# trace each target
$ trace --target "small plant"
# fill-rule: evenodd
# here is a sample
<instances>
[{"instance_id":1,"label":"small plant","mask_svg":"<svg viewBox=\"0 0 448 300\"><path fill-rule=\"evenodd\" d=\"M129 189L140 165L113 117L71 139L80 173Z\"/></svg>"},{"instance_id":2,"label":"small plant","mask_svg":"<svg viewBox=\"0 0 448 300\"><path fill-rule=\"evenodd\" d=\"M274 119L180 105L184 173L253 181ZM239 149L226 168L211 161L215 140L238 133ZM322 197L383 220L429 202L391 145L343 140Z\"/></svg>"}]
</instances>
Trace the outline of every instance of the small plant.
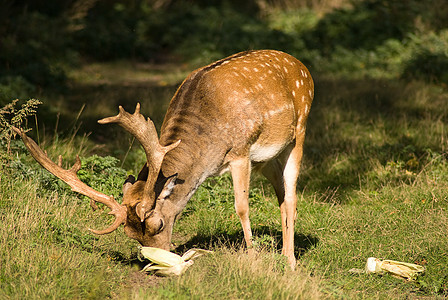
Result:
<instances>
[{"instance_id":1,"label":"small plant","mask_svg":"<svg viewBox=\"0 0 448 300\"><path fill-rule=\"evenodd\" d=\"M273 236L271 235L263 235L255 237L253 242L254 246L257 250L258 251L266 250L267 251L276 251L277 247L277 242Z\"/></svg>"},{"instance_id":2,"label":"small plant","mask_svg":"<svg viewBox=\"0 0 448 300\"><path fill-rule=\"evenodd\" d=\"M38 106L43 103L36 99L31 99L22 104L19 109L17 106L19 102L19 99L16 99L11 102L0 108L0 147L1 145L0 158L1 166L5 165L7 161L9 161L11 157L11 139L13 135L11 129L11 125L24 130L29 131L26 129L27 125L27 118L36 114L36 110Z\"/></svg>"},{"instance_id":3,"label":"small plant","mask_svg":"<svg viewBox=\"0 0 448 300\"><path fill-rule=\"evenodd\" d=\"M117 199L121 198L122 194L122 185L126 178L126 172L123 168L118 167L119 161L116 157L108 156L102 157L97 155L92 155L92 156L80 158L82 164L81 168L78 172L78 176L84 183L109 195L113 195ZM30 167L19 161L13 161L11 167L25 175L31 173L36 174L39 182L42 193L46 193L49 190L56 191L60 193L70 193L70 187L66 184L47 171L42 169L33 162L33 167ZM83 197L74 193L72 193L78 197Z\"/></svg>"},{"instance_id":4,"label":"small plant","mask_svg":"<svg viewBox=\"0 0 448 300\"><path fill-rule=\"evenodd\" d=\"M31 99L22 104L20 108L16 107L20 99L16 99L11 102L7 104L0 109L0 127L4 132L4 129L10 129L11 125L19 128L25 129L23 122L29 117L35 115L38 105L42 104L42 102L36 99Z\"/></svg>"},{"instance_id":5,"label":"small plant","mask_svg":"<svg viewBox=\"0 0 448 300\"><path fill-rule=\"evenodd\" d=\"M29 82L22 76L7 76L0 79L0 107L9 103L11 99L15 99L17 98L22 99L29 98L30 95L35 92L36 87Z\"/></svg>"},{"instance_id":6,"label":"small plant","mask_svg":"<svg viewBox=\"0 0 448 300\"><path fill-rule=\"evenodd\" d=\"M78 177L85 183L93 188L98 189L109 195L113 195L117 199L122 194L121 188L125 180L127 175L125 170L117 166L120 162L117 158L109 156L102 157L97 155L92 155L92 156L81 159L82 163L82 167L78 173Z\"/></svg>"}]
</instances>

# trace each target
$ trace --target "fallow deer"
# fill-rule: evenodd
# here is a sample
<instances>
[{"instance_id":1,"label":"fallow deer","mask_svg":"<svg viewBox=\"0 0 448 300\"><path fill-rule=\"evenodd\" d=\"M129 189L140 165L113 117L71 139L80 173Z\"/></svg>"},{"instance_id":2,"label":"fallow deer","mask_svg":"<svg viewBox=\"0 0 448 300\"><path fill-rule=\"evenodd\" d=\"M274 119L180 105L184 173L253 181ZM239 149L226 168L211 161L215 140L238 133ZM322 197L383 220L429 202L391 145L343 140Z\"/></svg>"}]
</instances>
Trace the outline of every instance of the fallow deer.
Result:
<instances>
[{"instance_id":1,"label":"fallow deer","mask_svg":"<svg viewBox=\"0 0 448 300\"><path fill-rule=\"evenodd\" d=\"M125 234L145 246L151 246L169 250L174 222L201 183L210 176L230 171L233 181L236 212L240 219L248 249L252 248L252 235L249 218L249 186L251 171L255 167L273 184L279 202L283 235L282 254L286 256L291 267L295 268L294 245L294 224L296 216L296 187L302 156L306 124L314 93L314 83L308 70L299 60L283 52L270 50L257 50L238 53L193 71L181 84L171 101L161 128L159 139L153 122L141 115L139 103L132 115L119 106L119 115L98 120L100 124L117 123L134 136L144 148L148 160L135 180L131 175L123 186L123 199L121 204L114 199L89 187L78 179L77 172L80 167L79 157L71 170L66 170L51 161L32 139L28 138L23 131L13 128L19 134L32 155L42 166L68 184L73 190L108 206L116 219L111 226L103 230L91 230L97 234L111 233L123 223Z\"/></svg>"}]
</instances>

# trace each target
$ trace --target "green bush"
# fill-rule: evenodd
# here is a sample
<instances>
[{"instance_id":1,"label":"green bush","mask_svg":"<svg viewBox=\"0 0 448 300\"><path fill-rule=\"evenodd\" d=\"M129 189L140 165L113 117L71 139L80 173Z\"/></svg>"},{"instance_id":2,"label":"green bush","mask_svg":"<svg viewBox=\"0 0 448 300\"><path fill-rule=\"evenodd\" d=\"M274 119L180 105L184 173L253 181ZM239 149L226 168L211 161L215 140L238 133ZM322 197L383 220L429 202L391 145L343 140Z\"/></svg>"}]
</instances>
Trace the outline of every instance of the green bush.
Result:
<instances>
[{"instance_id":1,"label":"green bush","mask_svg":"<svg viewBox=\"0 0 448 300\"><path fill-rule=\"evenodd\" d=\"M122 197L122 186L127 176L126 171L118 166L119 161L117 158L109 156L102 157L97 155L93 155L82 159L82 168L78 173L78 177L89 186L108 195L113 195L117 199Z\"/></svg>"},{"instance_id":2,"label":"green bush","mask_svg":"<svg viewBox=\"0 0 448 300\"><path fill-rule=\"evenodd\" d=\"M205 6L182 2L177 2L165 10L152 11L147 20L143 20L139 25L142 40L153 41L153 45L157 47L158 52L169 50L189 60L195 60L200 64L238 52L250 49L263 48L286 49L292 42L291 37L279 30L269 27L255 12L249 13L234 6L228 5L224 2L216 6L209 5Z\"/></svg>"},{"instance_id":3,"label":"green bush","mask_svg":"<svg viewBox=\"0 0 448 300\"><path fill-rule=\"evenodd\" d=\"M81 158L82 166L78 173L78 178L91 187L108 195L112 195L117 199L122 198L122 187L127 175L125 170L117 166L119 160L110 156L102 157L94 155L86 158ZM67 193L72 193L69 186L43 168L32 159L21 141L17 141L12 145L11 149L16 152L16 158L10 161L5 165L4 170L8 172L10 176L16 180L27 180L36 179L39 183L39 191L42 195L51 191L64 194ZM1 152L6 150L2 147Z\"/></svg>"},{"instance_id":4,"label":"green bush","mask_svg":"<svg viewBox=\"0 0 448 300\"><path fill-rule=\"evenodd\" d=\"M448 9L443 0L432 0L428 2L399 0L395 1L374 0L346 1L337 8L322 10L313 10L303 5L295 5L294 9L287 9L283 1L271 1L265 8L260 2L249 1L242 4L235 1L171 1L156 3L140 0L123 0L82 2L66 0L54 5L48 5L43 1L27 1L6 5L0 14L0 32L3 36L0 52L0 89L0 101L8 101L9 94L17 94L17 85L25 86L23 94L28 90L34 91L28 84L39 87L64 88L67 79L66 71L79 63L81 57L85 60L102 60L131 59L157 62L167 60L192 62L195 67L243 50L269 48L286 51L301 59L313 72L326 73L351 77L377 77L413 79L435 82L447 82L446 29L448 22L444 17Z\"/></svg>"},{"instance_id":5,"label":"green bush","mask_svg":"<svg viewBox=\"0 0 448 300\"><path fill-rule=\"evenodd\" d=\"M90 10L80 25L81 29L73 33L73 38L76 42L75 49L85 56L98 60L110 60L124 58L132 58L146 50L136 48L137 43L138 33L136 30L140 21L151 16L143 13L147 10L142 10L139 8L145 4L140 1L136 1L134 5L130 4L125 1L107 1L109 2L98 1L94 7Z\"/></svg>"},{"instance_id":6,"label":"green bush","mask_svg":"<svg viewBox=\"0 0 448 300\"><path fill-rule=\"evenodd\" d=\"M443 30L438 33L433 33L418 35L411 35L411 42L412 54L410 57L404 64L404 68L401 76L406 79L414 79L423 80L429 82L441 82L448 83L448 30Z\"/></svg>"},{"instance_id":7,"label":"green bush","mask_svg":"<svg viewBox=\"0 0 448 300\"><path fill-rule=\"evenodd\" d=\"M76 57L69 45L70 39L65 30L67 26L63 18L53 18L38 11L31 11L19 12L7 24L6 22L0 23L0 27L5 31L5 35L2 39L2 45L0 53L0 77L11 76L22 76L29 82L35 85L44 86L49 86L55 88L60 88L64 86L66 78L64 67L74 62Z\"/></svg>"},{"instance_id":8,"label":"green bush","mask_svg":"<svg viewBox=\"0 0 448 300\"><path fill-rule=\"evenodd\" d=\"M0 105L2 107L14 99L24 99L31 98L33 94L36 90L35 86L29 82L22 76L7 76L0 79Z\"/></svg>"}]
</instances>

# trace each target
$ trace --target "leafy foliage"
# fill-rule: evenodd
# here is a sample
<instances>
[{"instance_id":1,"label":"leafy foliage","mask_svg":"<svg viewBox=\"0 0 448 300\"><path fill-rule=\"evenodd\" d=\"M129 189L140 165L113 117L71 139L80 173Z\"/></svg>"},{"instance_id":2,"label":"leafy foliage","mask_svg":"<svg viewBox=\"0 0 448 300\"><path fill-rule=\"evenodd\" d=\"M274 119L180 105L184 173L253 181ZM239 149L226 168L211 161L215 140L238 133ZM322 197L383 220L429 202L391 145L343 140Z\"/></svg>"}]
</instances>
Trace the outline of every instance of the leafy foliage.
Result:
<instances>
[{"instance_id":1,"label":"leafy foliage","mask_svg":"<svg viewBox=\"0 0 448 300\"><path fill-rule=\"evenodd\" d=\"M96 155L93 155L86 158L81 158L82 166L78 173L80 180L97 190L109 195L113 195L116 199L120 199L122 196L121 188L126 178L126 171L119 167L117 167L119 160L110 156L101 157ZM37 179L39 183L39 192L44 194L50 191L63 194L68 193L75 196L85 198L70 191L69 186L44 169L34 161L30 161L26 158L18 158L13 160L7 165L10 172L10 176L19 180L29 180L33 178ZM23 151L22 157L29 154Z\"/></svg>"},{"instance_id":2,"label":"leafy foliage","mask_svg":"<svg viewBox=\"0 0 448 300\"><path fill-rule=\"evenodd\" d=\"M24 78L25 77L19 76L15 77L7 76L0 79L0 105L2 106L6 105L10 103L11 99L29 99L35 91L35 87Z\"/></svg>"},{"instance_id":3,"label":"leafy foliage","mask_svg":"<svg viewBox=\"0 0 448 300\"><path fill-rule=\"evenodd\" d=\"M14 126L21 129L26 130L26 124L22 124L27 121L27 118L36 114L37 106L41 104L40 100L31 99L22 104L20 108L15 107L20 100L16 99L11 102L0 108L0 164L1 162L0 170L2 170L4 165L8 163L11 158L11 139L13 134L10 126Z\"/></svg>"},{"instance_id":4,"label":"leafy foliage","mask_svg":"<svg viewBox=\"0 0 448 300\"><path fill-rule=\"evenodd\" d=\"M286 51L298 57L315 72L343 74L352 77L400 77L446 83L446 29L448 25L446 19L447 7L442 0L431 0L431 4L415 0L384 1L380 0L342 1L339 7L322 12L298 5L285 9L281 1L249 1L243 5L234 1L162 1L150 2L142 0L88 1L64 0L55 6L46 4L42 1L25 1L27 9L23 10L20 3L12 2L2 13L5 17L0 23L0 33L4 32L3 46L0 52L1 77L15 77L20 76L33 85L57 88L65 87L67 68L79 63L81 57L99 60L131 59L157 62L166 60L187 61L200 65L236 52L251 49L272 48Z\"/></svg>"},{"instance_id":5,"label":"leafy foliage","mask_svg":"<svg viewBox=\"0 0 448 300\"><path fill-rule=\"evenodd\" d=\"M117 199L122 197L122 193L121 189L127 175L125 170L117 166L119 164L119 160L115 157L109 156L102 157L97 155L93 155L82 159L82 167L78 174L79 178L88 185L108 195L112 195Z\"/></svg>"},{"instance_id":6,"label":"leafy foliage","mask_svg":"<svg viewBox=\"0 0 448 300\"><path fill-rule=\"evenodd\" d=\"M20 108L15 108L20 99L16 99L2 107L0 110L0 129L2 133L8 129L10 129L10 126L14 126L18 128L24 129L23 123L27 117L35 115L36 111L38 105L43 104L39 100L31 99L26 102L22 104Z\"/></svg>"},{"instance_id":7,"label":"leafy foliage","mask_svg":"<svg viewBox=\"0 0 448 300\"><path fill-rule=\"evenodd\" d=\"M26 124L24 124L27 118L36 114L36 110L38 105L42 104L39 100L31 99L25 102L19 107L17 107L19 101L17 98L0 109L0 158L2 162L2 169L10 171L10 176L20 180L38 178L43 188L65 193L69 191L67 186L47 171L42 169L36 162L19 158L27 154L25 147L21 141L12 140L12 136L11 125L26 131ZM107 194L113 195L118 199L121 195L121 187L126 177L126 171L118 166L119 159L109 156L102 157L95 155L82 159L82 168L78 173L79 178L86 183L94 188L102 191ZM12 150L16 151L16 159L12 155Z\"/></svg>"},{"instance_id":8,"label":"leafy foliage","mask_svg":"<svg viewBox=\"0 0 448 300\"><path fill-rule=\"evenodd\" d=\"M448 83L448 29L443 29L438 34L431 32L422 36L412 36L412 46L414 50L412 55L404 64L404 68L401 76L406 79L416 79L428 82L443 83Z\"/></svg>"}]
</instances>

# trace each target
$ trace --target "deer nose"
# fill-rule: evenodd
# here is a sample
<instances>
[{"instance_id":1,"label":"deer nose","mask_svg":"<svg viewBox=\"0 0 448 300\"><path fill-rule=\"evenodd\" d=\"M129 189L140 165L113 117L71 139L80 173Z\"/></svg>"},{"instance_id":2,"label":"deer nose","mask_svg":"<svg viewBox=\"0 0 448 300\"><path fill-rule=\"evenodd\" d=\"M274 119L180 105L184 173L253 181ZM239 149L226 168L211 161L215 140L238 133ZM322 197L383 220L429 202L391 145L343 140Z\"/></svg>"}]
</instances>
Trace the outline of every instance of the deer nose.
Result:
<instances>
[{"instance_id":1,"label":"deer nose","mask_svg":"<svg viewBox=\"0 0 448 300\"><path fill-rule=\"evenodd\" d=\"M164 228L164 219L158 216L151 216L145 220L146 226L147 229L150 234L153 235L159 234Z\"/></svg>"}]
</instances>

